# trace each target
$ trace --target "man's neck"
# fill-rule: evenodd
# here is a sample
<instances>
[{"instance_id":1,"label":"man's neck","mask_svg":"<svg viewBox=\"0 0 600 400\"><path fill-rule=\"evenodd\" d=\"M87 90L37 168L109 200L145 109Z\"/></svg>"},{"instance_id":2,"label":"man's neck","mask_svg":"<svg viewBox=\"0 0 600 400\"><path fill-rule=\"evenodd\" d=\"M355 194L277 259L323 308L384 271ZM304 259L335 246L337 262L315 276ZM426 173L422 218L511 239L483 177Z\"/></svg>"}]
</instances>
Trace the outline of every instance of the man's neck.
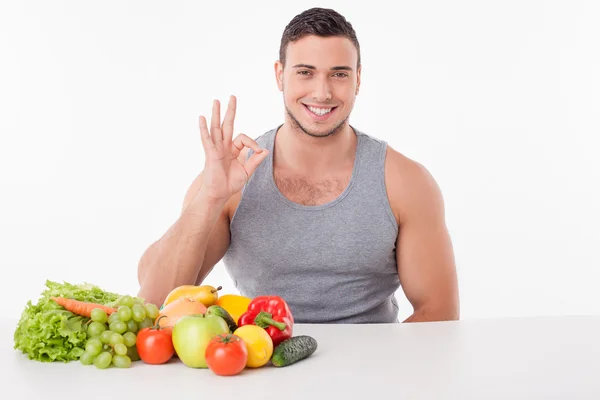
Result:
<instances>
[{"instance_id":1,"label":"man's neck","mask_svg":"<svg viewBox=\"0 0 600 400\"><path fill-rule=\"evenodd\" d=\"M276 134L274 153L276 166L284 170L295 171L310 175L318 175L325 171L335 171L352 164L354 160L357 138L351 126L346 122L337 132L329 136L320 138L311 136L286 121Z\"/></svg>"}]
</instances>

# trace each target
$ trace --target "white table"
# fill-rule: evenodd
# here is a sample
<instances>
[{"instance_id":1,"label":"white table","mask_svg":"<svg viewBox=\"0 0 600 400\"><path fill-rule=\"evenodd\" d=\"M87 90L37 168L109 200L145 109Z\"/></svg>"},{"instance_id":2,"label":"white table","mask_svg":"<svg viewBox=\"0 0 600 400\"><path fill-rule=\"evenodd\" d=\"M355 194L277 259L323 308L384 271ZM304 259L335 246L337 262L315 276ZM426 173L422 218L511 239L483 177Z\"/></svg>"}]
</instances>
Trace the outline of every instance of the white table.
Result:
<instances>
[{"instance_id":1,"label":"white table","mask_svg":"<svg viewBox=\"0 0 600 400\"><path fill-rule=\"evenodd\" d=\"M310 334L318 340L319 348L311 357L285 368L266 367L252 370L247 369L235 377L218 377L209 370L190 369L175 358L168 364L157 366L137 362L129 369L112 368L101 370L75 362L69 363L43 363L30 360L12 347L15 320L0 320L0 352L2 360L2 398L55 399L196 399L277 400L300 399L367 399L382 398L405 399L600 399L600 317L488 319L447 322L379 325L296 325L295 335Z\"/></svg>"}]
</instances>

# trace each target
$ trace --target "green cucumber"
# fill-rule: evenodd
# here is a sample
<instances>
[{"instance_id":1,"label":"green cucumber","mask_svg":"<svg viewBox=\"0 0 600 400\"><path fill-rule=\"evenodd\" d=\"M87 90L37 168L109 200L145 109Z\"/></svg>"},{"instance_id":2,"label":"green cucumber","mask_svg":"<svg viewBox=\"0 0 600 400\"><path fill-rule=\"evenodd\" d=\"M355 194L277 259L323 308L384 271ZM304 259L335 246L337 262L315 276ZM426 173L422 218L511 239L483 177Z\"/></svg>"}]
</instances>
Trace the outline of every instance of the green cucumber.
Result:
<instances>
[{"instance_id":1,"label":"green cucumber","mask_svg":"<svg viewBox=\"0 0 600 400\"><path fill-rule=\"evenodd\" d=\"M300 335L298 336L294 336L282 342L274 349L271 361L275 367L283 367L291 365L312 355L317 349L318 345L316 339L307 335Z\"/></svg>"},{"instance_id":2,"label":"green cucumber","mask_svg":"<svg viewBox=\"0 0 600 400\"><path fill-rule=\"evenodd\" d=\"M215 315L223 318L226 322L232 334L238 327L235 321L229 313L223 307L216 305L212 305L207 308L207 315Z\"/></svg>"}]
</instances>

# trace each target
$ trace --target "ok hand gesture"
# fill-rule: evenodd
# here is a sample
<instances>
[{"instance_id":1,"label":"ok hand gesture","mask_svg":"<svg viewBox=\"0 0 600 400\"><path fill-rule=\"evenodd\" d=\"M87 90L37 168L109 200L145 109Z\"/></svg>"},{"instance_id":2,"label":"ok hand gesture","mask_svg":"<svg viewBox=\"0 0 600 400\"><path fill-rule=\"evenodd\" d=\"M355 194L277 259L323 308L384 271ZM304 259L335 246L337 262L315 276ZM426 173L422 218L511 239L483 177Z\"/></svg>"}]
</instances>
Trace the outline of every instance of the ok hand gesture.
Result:
<instances>
[{"instance_id":1,"label":"ok hand gesture","mask_svg":"<svg viewBox=\"0 0 600 400\"><path fill-rule=\"evenodd\" d=\"M216 202L227 202L231 196L240 191L259 165L268 155L268 150L260 148L256 142L244 134L239 134L233 141L234 122L236 110L236 97L231 95L225 116L222 125L220 115L220 104L218 100L214 100L213 105L211 122L209 131L205 117L201 115L199 122L202 142L205 153L205 164L202 191L212 200ZM238 157L244 148L251 148L255 153L244 163L239 161Z\"/></svg>"}]
</instances>

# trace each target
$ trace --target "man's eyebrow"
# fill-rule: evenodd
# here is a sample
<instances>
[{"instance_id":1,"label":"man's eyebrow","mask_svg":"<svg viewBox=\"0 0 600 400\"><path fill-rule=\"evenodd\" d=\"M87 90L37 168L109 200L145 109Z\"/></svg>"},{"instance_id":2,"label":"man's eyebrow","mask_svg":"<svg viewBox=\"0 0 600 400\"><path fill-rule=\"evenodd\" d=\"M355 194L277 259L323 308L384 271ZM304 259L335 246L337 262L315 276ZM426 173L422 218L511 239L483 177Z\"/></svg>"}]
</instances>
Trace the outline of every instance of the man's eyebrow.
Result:
<instances>
[{"instance_id":1,"label":"man's eyebrow","mask_svg":"<svg viewBox=\"0 0 600 400\"><path fill-rule=\"evenodd\" d=\"M338 71L344 70L345 71L352 71L352 68L349 66L335 66L331 68L331 70ZM297 64L292 67L294 68L305 68L309 69L316 70L316 67L311 65L305 64Z\"/></svg>"}]
</instances>

